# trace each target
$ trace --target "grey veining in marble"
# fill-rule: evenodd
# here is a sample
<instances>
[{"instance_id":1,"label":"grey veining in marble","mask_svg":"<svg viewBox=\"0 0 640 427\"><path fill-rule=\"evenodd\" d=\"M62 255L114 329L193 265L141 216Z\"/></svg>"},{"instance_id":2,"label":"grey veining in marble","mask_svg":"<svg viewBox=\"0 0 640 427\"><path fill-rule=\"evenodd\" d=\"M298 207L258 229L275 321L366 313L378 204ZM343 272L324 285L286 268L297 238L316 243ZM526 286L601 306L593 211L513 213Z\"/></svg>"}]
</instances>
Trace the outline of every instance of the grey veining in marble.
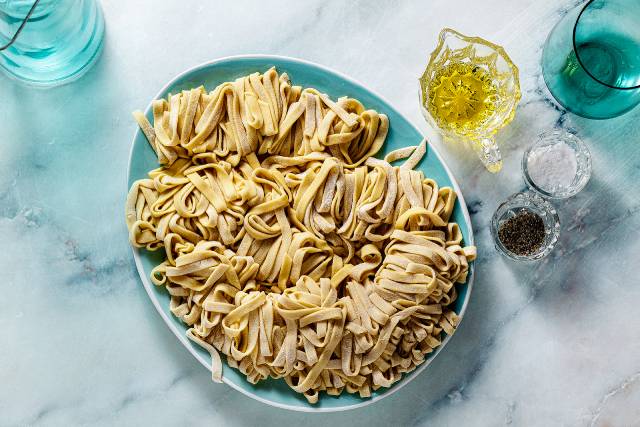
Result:
<instances>
[{"instance_id":1,"label":"grey veining in marble","mask_svg":"<svg viewBox=\"0 0 640 427\"><path fill-rule=\"evenodd\" d=\"M553 102L540 75L539 60L544 39L556 21L578 2L549 0L287 2L235 1L231 2L151 1L121 2L104 0L108 42L102 59L84 78L70 85L50 90L27 89L0 75L0 244L0 308L0 425L66 426L71 425L220 425L239 426L324 425L545 426L640 426L640 308L640 109L609 121L591 121L566 113ZM246 53L269 53L300 57L340 70L379 92L430 135L417 107L417 78L444 25L503 44L520 69L523 97L514 122L498 136L505 158L504 171L496 176L483 172L474 156L433 138L457 177L470 208L479 251L474 291L463 323L445 350L419 378L384 401L352 412L318 415L287 412L255 402L225 386L211 383L209 375L176 340L150 304L134 269L123 219L128 151L135 126L129 112L144 107L164 83L183 69L216 57ZM593 178L581 194L559 205L562 227L560 243L550 257L536 264L517 265L499 256L493 247L487 225L498 202L524 187L519 166L523 151L539 132L553 128L569 128L585 140L593 154Z\"/></svg>"}]
</instances>

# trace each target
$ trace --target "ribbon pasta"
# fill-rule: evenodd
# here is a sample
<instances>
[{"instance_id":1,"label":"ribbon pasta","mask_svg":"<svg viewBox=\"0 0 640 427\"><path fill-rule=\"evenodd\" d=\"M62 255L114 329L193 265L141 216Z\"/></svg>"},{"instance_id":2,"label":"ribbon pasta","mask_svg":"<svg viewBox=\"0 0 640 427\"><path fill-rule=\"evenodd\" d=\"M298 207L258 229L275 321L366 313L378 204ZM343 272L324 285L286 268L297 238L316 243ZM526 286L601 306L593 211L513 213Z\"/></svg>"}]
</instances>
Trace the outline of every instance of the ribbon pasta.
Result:
<instances>
[{"instance_id":1,"label":"ribbon pasta","mask_svg":"<svg viewBox=\"0 0 640 427\"><path fill-rule=\"evenodd\" d=\"M419 146L390 153L384 161L373 157L381 148L390 126L386 116L365 108L359 101L344 97L334 101L317 90L292 86L287 75L271 69L263 74L255 73L221 85L209 93L202 86L153 101L153 125L140 111L133 114L162 166L132 185L126 203L126 220L132 245L154 251L163 248L167 259L152 270L152 283L165 287L171 298L170 311L189 326L186 336L212 353L212 379L222 380L222 352L229 366L239 369L252 384L269 377L283 378L291 388L315 404L321 391L335 396L345 391L366 397L379 387L388 387L419 365L441 342L442 333L452 334L459 319L451 307L456 298L455 284L467 281L468 263L476 257L475 247L464 246L458 224L449 222L457 194L414 169L426 149L425 140ZM408 157L403 167L394 167L389 162Z\"/></svg>"}]
</instances>

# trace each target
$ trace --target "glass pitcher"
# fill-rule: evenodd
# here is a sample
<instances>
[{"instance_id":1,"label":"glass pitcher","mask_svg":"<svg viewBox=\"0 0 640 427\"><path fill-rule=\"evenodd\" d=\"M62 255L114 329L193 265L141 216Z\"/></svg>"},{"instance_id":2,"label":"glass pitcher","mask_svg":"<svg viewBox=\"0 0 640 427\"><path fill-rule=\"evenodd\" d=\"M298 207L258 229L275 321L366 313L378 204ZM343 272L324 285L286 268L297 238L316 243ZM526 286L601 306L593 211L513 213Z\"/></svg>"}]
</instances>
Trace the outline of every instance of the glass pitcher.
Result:
<instances>
[{"instance_id":1,"label":"glass pitcher","mask_svg":"<svg viewBox=\"0 0 640 427\"><path fill-rule=\"evenodd\" d=\"M542 63L543 76L549 90L556 100L568 110L583 117L594 119L607 119L626 113L640 103L640 0L590 0L585 4L573 9L562 18L550 33L543 50Z\"/></svg>"},{"instance_id":2,"label":"glass pitcher","mask_svg":"<svg viewBox=\"0 0 640 427\"><path fill-rule=\"evenodd\" d=\"M498 172L502 166L501 154L495 141L495 134L514 118L516 107L521 97L519 82L518 69L507 55L503 48L478 37L467 37L454 30L446 28L440 32L438 45L432 53L427 67L420 79L420 103L423 114L429 123L440 131L445 140L465 141L474 148L483 164L491 172Z\"/></svg>"},{"instance_id":3,"label":"glass pitcher","mask_svg":"<svg viewBox=\"0 0 640 427\"><path fill-rule=\"evenodd\" d=\"M0 0L0 45L11 44L0 52L0 67L8 76L36 86L51 86L65 83L80 77L95 63L100 54L104 36L104 19L99 3L95 0L39 0L35 4L33 0ZM10 42L16 33L15 42Z\"/></svg>"}]
</instances>

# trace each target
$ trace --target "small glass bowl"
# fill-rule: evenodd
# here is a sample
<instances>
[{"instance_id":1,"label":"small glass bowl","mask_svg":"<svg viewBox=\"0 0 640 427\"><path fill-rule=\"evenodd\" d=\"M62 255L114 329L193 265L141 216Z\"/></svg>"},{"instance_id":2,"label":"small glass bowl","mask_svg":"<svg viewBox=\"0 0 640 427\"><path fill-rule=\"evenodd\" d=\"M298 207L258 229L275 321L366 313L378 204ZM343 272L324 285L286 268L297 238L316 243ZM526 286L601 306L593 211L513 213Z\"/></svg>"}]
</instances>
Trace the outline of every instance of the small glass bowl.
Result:
<instances>
[{"instance_id":1,"label":"small glass bowl","mask_svg":"<svg viewBox=\"0 0 640 427\"><path fill-rule=\"evenodd\" d=\"M507 257L516 260L532 261L542 259L552 251L559 237L560 229L560 224L557 212L551 204L533 192L527 192L525 193L516 193L512 195L498 207L493 216L491 223L491 233L497 250ZM545 228L545 240L539 249L530 255L519 255L512 252L503 245L499 238L498 232L502 224L522 211L528 211L537 214L542 218Z\"/></svg>"},{"instance_id":2,"label":"small glass bowl","mask_svg":"<svg viewBox=\"0 0 640 427\"><path fill-rule=\"evenodd\" d=\"M525 181L529 187L540 194L545 197L556 199L562 199L572 197L584 188L591 176L591 156L589 150L582 140L573 134L563 131L554 130L540 134L537 141L527 149L524 153L522 161L522 170ZM576 155L577 169L575 177L569 186L558 186L550 189L540 187L532 178L529 169L529 161L533 153L537 151L554 145L563 142L573 149Z\"/></svg>"}]
</instances>

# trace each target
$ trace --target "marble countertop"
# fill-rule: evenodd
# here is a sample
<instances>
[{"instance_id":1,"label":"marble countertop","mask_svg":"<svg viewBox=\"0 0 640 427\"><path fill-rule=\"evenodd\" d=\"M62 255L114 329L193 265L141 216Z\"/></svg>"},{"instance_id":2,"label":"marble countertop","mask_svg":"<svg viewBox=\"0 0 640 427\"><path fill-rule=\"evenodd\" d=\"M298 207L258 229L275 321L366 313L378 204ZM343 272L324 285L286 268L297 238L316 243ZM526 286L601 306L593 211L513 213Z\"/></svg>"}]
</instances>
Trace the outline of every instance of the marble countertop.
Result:
<instances>
[{"instance_id":1,"label":"marble countertop","mask_svg":"<svg viewBox=\"0 0 640 427\"><path fill-rule=\"evenodd\" d=\"M31 90L0 76L0 240L2 248L0 264L0 425L187 425L272 426L291 425L322 426L427 425L640 426L640 172L640 107L617 120L591 121L566 113L553 103L541 79L539 61L542 45L553 24L577 2L552 0L285 2L236 1L232 2L104 1L107 28L106 50L94 69L76 83L50 90ZM254 401L224 385L212 383L207 371L180 345L152 307L135 270L123 220L128 153L135 125L129 112L145 106L163 84L185 68L221 56L249 53L283 54L317 62L351 75L389 99L397 108L427 132L416 101L417 78L444 25L503 44L520 69L523 97L515 120L499 137L505 158L504 171L495 177L483 171L474 157L434 139L458 179L470 208L479 253L474 290L464 321L447 347L425 372L399 392L374 405L349 412L317 415L283 411ZM570 128L586 141L593 154L593 178L581 194L559 205L563 234L555 251L544 262L516 265L496 253L489 232L489 220L499 201L524 188L519 166L523 151L539 132L553 128Z\"/></svg>"}]
</instances>

